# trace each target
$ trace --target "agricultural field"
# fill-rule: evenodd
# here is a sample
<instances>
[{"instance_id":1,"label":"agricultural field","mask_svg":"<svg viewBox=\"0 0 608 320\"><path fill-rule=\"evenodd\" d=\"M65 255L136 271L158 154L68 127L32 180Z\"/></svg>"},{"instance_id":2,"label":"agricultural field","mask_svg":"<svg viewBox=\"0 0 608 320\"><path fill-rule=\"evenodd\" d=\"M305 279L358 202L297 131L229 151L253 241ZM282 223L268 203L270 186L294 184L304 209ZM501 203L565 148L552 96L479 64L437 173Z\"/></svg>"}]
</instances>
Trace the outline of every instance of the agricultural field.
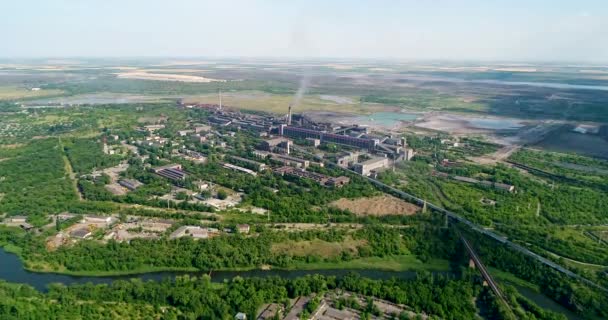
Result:
<instances>
[{"instance_id":1,"label":"agricultural field","mask_svg":"<svg viewBox=\"0 0 608 320\"><path fill-rule=\"evenodd\" d=\"M50 96L56 96L61 95L64 93L62 90L52 89L44 89L34 90L30 88L26 88L6 86L0 86L0 101L7 100L12 100L27 99L43 97Z\"/></svg>"}]
</instances>

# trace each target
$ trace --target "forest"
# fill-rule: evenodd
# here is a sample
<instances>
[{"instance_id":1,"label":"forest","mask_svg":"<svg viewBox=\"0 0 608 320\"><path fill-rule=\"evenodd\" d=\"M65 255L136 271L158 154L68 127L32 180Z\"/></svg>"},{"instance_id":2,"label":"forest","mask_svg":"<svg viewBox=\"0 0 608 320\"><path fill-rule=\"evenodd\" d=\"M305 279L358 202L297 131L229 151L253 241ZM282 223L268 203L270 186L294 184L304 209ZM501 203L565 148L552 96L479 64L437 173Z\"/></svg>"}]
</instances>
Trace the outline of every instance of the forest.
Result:
<instances>
[{"instance_id":1,"label":"forest","mask_svg":"<svg viewBox=\"0 0 608 320\"><path fill-rule=\"evenodd\" d=\"M345 290L365 296L378 298L405 305L420 313L426 313L442 319L471 319L475 314L475 307L472 302L481 287L470 281L423 273L411 280L373 280L364 278L354 273L339 278L316 275L290 279L276 277L260 278L235 278L222 283L212 283L209 277L179 277L174 280L167 279L161 282L134 280L127 281L119 280L109 285L52 285L47 293L40 293L29 287L0 282L0 292L5 298L0 301L0 316L4 319L36 319L97 318L117 317L132 319L153 317L163 319L233 319L236 312L245 312L249 318L254 319L261 304L273 302L288 305L288 300L296 297L322 293L332 290ZM395 319L408 319L407 315L395 315Z\"/></svg>"},{"instance_id":2,"label":"forest","mask_svg":"<svg viewBox=\"0 0 608 320\"><path fill-rule=\"evenodd\" d=\"M64 154L57 138L50 138L42 139L19 148L10 149L0 148L0 158L4 158L4 161L0 161L0 170L1 174L0 193L2 197L0 204L0 211L5 212L9 215L27 215L33 220L43 218L50 213L56 213L66 210L77 198L75 189L71 182L65 169Z\"/></svg>"}]
</instances>

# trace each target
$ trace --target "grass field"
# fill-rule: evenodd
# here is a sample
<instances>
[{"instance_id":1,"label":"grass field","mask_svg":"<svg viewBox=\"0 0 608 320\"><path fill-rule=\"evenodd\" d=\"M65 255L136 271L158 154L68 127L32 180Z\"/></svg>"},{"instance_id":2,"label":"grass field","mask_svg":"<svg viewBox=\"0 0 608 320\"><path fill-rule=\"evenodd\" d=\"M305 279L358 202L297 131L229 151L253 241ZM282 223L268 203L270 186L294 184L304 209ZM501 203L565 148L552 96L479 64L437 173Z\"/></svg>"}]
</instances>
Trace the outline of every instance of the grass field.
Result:
<instances>
[{"instance_id":1,"label":"grass field","mask_svg":"<svg viewBox=\"0 0 608 320\"><path fill-rule=\"evenodd\" d=\"M342 252L348 252L355 253L358 247L365 245L365 241L361 240L356 240L348 237L342 242L327 242L322 240L316 239L309 241L289 241L281 243L273 244L272 249L273 253L286 254L303 257L306 256L310 256L315 255L324 258L333 258L342 254Z\"/></svg>"},{"instance_id":2,"label":"grass field","mask_svg":"<svg viewBox=\"0 0 608 320\"><path fill-rule=\"evenodd\" d=\"M33 91L29 89L11 86L0 87L0 100L11 100L29 98L43 97L48 96L59 95L65 93L61 90L43 90Z\"/></svg>"},{"instance_id":3,"label":"grass field","mask_svg":"<svg viewBox=\"0 0 608 320\"><path fill-rule=\"evenodd\" d=\"M492 276L494 278L500 282L505 282L522 287L526 287L535 291L536 292L540 292L540 287L525 280L521 279L510 273L490 267L488 267L489 272Z\"/></svg>"},{"instance_id":4,"label":"grass field","mask_svg":"<svg viewBox=\"0 0 608 320\"><path fill-rule=\"evenodd\" d=\"M240 92L233 92L223 93L222 98L223 105L237 107L248 110L262 111L280 114L287 113L288 105L293 102L293 95L263 93L259 91L242 91ZM369 103L359 104L359 97L345 97L346 99L336 99L332 100L328 99L323 99L318 95L306 95L302 100L300 104L294 107L293 112L299 113L305 111L322 111L345 112L364 114L384 110L384 106L380 104ZM218 94L207 94L205 95L194 95L185 97L185 103L218 103ZM350 104L348 99L355 102Z\"/></svg>"},{"instance_id":5,"label":"grass field","mask_svg":"<svg viewBox=\"0 0 608 320\"><path fill-rule=\"evenodd\" d=\"M449 261L441 259L431 259L425 263L419 260L413 255L400 255L398 256L374 257L355 259L349 261L331 262L322 262L308 263L302 262L295 265L292 269L308 270L349 269L366 269L375 270L398 271L449 271Z\"/></svg>"},{"instance_id":6,"label":"grass field","mask_svg":"<svg viewBox=\"0 0 608 320\"><path fill-rule=\"evenodd\" d=\"M311 271L318 270L351 269L359 269L391 271L436 271L441 272L450 270L449 261L441 259L431 259L426 262L422 262L412 255L401 255L397 256L373 257L354 259L349 261L331 262L320 262L312 263L300 262L284 270L307 270ZM34 272L47 273L57 273L75 276L112 276L133 275L156 272L195 272L206 271L193 268L168 268L146 267L125 271L71 271L64 268L58 268L39 262L28 262L25 266L26 270ZM507 273L499 271L492 271L492 275L494 275L498 278L520 285L535 288L530 284ZM245 271L254 270L258 268L234 268L230 269L214 270L215 271ZM10 249L6 246L3 248L8 251ZM272 268L280 270L282 268Z\"/></svg>"}]
</instances>

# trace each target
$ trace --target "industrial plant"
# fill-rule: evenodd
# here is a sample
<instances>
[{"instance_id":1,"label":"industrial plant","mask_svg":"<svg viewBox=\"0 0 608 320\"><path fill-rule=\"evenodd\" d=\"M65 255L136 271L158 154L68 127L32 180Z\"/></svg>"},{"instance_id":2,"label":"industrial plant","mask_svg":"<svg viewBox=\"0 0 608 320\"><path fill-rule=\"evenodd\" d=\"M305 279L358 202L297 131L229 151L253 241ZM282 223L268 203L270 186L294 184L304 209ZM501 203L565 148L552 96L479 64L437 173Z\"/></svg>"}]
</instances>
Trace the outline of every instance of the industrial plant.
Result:
<instances>
[{"instance_id":1,"label":"industrial plant","mask_svg":"<svg viewBox=\"0 0 608 320\"><path fill-rule=\"evenodd\" d=\"M220 93L220 104L199 104L183 106L187 108L202 108L208 110L211 114L208 119L210 125L220 127L227 127L239 130L245 130L258 133L260 137L268 137L255 147L254 156L263 159L269 158L283 165L306 169L310 160L300 159L291 155L294 144L318 148L322 145L332 144L342 146L350 155L347 160L340 158L335 161L337 165L367 176L373 175L382 170L388 168L401 161L408 161L416 154L414 150L408 146L405 138L394 137L392 133L382 132L372 132L369 127L356 125L348 126L338 126L332 123L324 123L316 122L302 114L293 114L293 104L288 105L286 114L278 116L254 114L246 114L234 109L222 106ZM360 162L359 155L364 156Z\"/></svg>"}]
</instances>

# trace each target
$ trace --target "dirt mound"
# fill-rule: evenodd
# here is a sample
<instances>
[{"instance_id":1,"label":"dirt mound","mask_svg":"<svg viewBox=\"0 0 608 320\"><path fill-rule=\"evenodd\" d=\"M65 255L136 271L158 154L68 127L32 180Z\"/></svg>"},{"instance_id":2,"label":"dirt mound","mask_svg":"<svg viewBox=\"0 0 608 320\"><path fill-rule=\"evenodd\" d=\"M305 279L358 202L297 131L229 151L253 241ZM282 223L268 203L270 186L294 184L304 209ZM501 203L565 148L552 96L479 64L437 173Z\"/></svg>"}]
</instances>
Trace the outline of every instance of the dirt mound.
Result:
<instances>
[{"instance_id":1,"label":"dirt mound","mask_svg":"<svg viewBox=\"0 0 608 320\"><path fill-rule=\"evenodd\" d=\"M340 199L331 203L330 205L343 210L347 210L357 215L372 215L376 216L391 215L410 215L414 214L418 211L419 207L413 204L404 201L394 197L384 195L386 196L379 196L370 198L348 199Z\"/></svg>"}]
</instances>

